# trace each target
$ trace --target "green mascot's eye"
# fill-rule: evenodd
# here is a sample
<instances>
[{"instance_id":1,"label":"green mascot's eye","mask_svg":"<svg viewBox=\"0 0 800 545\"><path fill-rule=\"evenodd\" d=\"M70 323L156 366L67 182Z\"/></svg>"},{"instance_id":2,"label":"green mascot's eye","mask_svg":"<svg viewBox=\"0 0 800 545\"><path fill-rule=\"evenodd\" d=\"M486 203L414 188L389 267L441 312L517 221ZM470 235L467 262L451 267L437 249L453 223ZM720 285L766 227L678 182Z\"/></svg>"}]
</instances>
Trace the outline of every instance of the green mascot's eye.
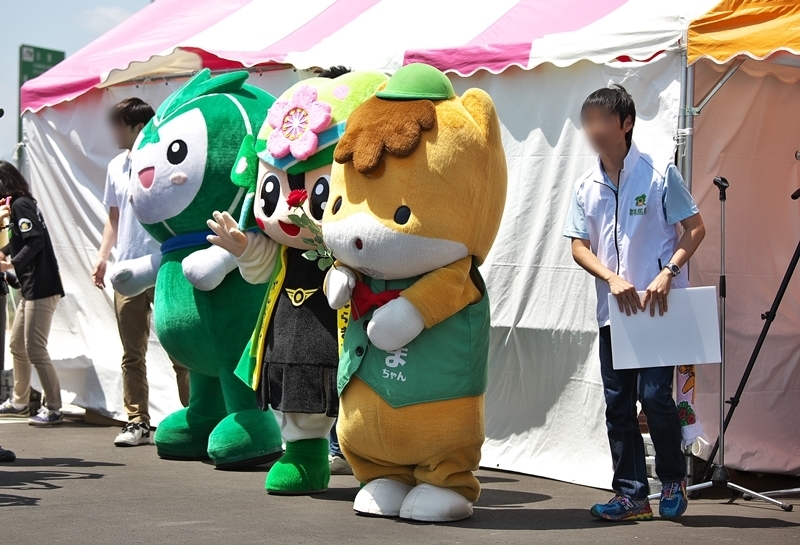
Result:
<instances>
[{"instance_id":1,"label":"green mascot's eye","mask_svg":"<svg viewBox=\"0 0 800 545\"><path fill-rule=\"evenodd\" d=\"M174 165L177 165L181 163L185 160L188 153L188 149L187 145L184 141L179 139L172 142L169 146L167 152L167 158L170 163Z\"/></svg>"},{"instance_id":2,"label":"green mascot's eye","mask_svg":"<svg viewBox=\"0 0 800 545\"><path fill-rule=\"evenodd\" d=\"M323 176L319 178L314 185L310 197L310 207L312 216L317 220L321 221L329 196L329 183L327 178Z\"/></svg>"},{"instance_id":3,"label":"green mascot's eye","mask_svg":"<svg viewBox=\"0 0 800 545\"><path fill-rule=\"evenodd\" d=\"M280 179L274 174L268 173L265 178L262 184L260 194L260 205L262 210L266 217L270 217L275 212L280 196Z\"/></svg>"}]
</instances>

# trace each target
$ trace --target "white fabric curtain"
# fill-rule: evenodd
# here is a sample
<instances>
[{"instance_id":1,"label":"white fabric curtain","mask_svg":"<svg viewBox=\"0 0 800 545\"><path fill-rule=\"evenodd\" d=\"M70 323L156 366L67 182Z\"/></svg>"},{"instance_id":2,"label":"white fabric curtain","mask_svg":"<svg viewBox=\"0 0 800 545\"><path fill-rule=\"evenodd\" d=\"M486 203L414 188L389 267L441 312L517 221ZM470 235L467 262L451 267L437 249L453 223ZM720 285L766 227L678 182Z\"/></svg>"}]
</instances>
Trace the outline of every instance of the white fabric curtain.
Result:
<instances>
[{"instance_id":1,"label":"white fabric curtain","mask_svg":"<svg viewBox=\"0 0 800 545\"><path fill-rule=\"evenodd\" d=\"M100 243L107 214L102 202L107 162L118 153L106 122L107 109L122 99L136 95L156 107L186 80L168 80L139 85L123 85L90 92L73 101L23 115L24 146L21 164L45 217L56 252L66 293L56 313L49 348L60 377L64 400L119 420L127 420L123 403L120 365L122 350L117 330L112 290L100 291L92 283L90 276ZM152 424L156 425L167 415L180 408L174 372L171 363L152 333L147 359ZM290 70L252 74L249 81L276 96L309 73ZM34 387L38 386L34 372Z\"/></svg>"}]
</instances>

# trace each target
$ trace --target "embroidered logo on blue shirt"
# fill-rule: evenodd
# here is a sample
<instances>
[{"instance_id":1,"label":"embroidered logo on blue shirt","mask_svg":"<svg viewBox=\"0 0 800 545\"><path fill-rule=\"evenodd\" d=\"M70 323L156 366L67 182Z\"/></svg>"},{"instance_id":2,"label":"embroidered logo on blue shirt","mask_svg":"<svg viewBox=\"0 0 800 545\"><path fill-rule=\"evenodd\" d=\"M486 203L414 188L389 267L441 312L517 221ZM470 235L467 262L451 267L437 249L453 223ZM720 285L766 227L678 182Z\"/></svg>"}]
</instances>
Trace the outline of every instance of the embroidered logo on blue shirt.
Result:
<instances>
[{"instance_id":1,"label":"embroidered logo on blue shirt","mask_svg":"<svg viewBox=\"0 0 800 545\"><path fill-rule=\"evenodd\" d=\"M635 197L635 208L629 209L629 216L641 216L646 215L647 211L646 204L646 195L642 193L642 195Z\"/></svg>"}]
</instances>

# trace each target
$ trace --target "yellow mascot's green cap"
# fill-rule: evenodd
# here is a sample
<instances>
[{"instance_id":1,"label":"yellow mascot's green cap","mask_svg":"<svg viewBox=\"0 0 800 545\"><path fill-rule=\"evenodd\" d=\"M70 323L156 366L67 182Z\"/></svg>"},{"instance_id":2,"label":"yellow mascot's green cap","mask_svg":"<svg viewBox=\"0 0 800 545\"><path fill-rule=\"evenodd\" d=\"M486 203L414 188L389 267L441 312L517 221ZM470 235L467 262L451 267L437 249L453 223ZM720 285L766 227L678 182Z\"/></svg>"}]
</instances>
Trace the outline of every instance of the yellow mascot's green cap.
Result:
<instances>
[{"instance_id":1,"label":"yellow mascot's green cap","mask_svg":"<svg viewBox=\"0 0 800 545\"><path fill-rule=\"evenodd\" d=\"M455 93L450 81L443 72L429 65L420 63L413 63L399 68L390 79L384 89L375 93L378 98L389 100L420 100L425 99L434 101L445 100L455 97Z\"/></svg>"}]
</instances>

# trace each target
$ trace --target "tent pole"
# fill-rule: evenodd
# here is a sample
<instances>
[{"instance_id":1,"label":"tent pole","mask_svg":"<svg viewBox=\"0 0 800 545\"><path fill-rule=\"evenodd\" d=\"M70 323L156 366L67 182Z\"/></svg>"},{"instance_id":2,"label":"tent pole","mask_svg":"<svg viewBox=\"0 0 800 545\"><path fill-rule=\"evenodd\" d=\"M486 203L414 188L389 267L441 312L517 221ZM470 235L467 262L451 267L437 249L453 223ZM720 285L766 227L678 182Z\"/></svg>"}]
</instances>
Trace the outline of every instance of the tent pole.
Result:
<instances>
[{"instance_id":1,"label":"tent pole","mask_svg":"<svg viewBox=\"0 0 800 545\"><path fill-rule=\"evenodd\" d=\"M686 152L684 135L685 129L687 107L686 106L686 90L687 56L685 50L681 55L681 87L679 103L678 128L676 137L677 147L676 165L680 173L685 176L685 158Z\"/></svg>"},{"instance_id":2,"label":"tent pole","mask_svg":"<svg viewBox=\"0 0 800 545\"><path fill-rule=\"evenodd\" d=\"M685 102L686 106L684 110L685 120L684 135L684 157L684 166L685 170L682 174L690 192L692 191L693 144L694 118L695 113L693 108L694 100L694 83L695 67L692 65L686 67L685 87L686 97Z\"/></svg>"}]
</instances>

